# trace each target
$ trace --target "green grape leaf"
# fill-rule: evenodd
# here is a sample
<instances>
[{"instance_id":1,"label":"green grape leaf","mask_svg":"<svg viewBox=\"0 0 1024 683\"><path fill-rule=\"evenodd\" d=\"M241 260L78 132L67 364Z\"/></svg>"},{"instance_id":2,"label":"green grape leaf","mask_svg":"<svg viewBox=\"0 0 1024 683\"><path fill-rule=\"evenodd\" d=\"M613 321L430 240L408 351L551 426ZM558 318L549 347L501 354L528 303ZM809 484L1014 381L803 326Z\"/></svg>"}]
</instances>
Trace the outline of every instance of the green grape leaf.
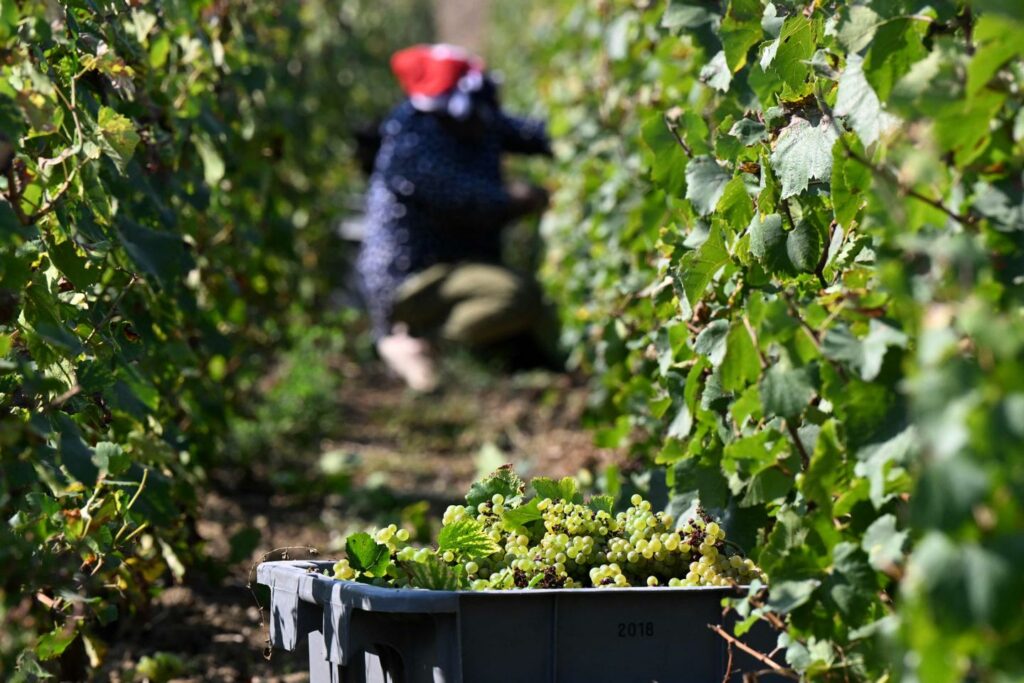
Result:
<instances>
[{"instance_id":1,"label":"green grape leaf","mask_svg":"<svg viewBox=\"0 0 1024 683\"><path fill-rule=\"evenodd\" d=\"M865 147L870 146L886 131L898 124L897 118L885 112L879 97L863 74L863 59L858 54L850 54L846 66L839 78L838 92L834 112L836 116L846 117Z\"/></svg>"},{"instance_id":2,"label":"green grape leaf","mask_svg":"<svg viewBox=\"0 0 1024 683\"><path fill-rule=\"evenodd\" d=\"M675 416L669 424L666 434L668 438L683 439L689 435L693 425L693 416L689 406L684 400Z\"/></svg>"},{"instance_id":3,"label":"green grape leaf","mask_svg":"<svg viewBox=\"0 0 1024 683\"><path fill-rule=\"evenodd\" d=\"M694 306L700 299L716 273L729 262L729 255L724 246L720 229L713 227L707 239L699 249L687 253L681 260L679 271L684 292L690 305Z\"/></svg>"},{"instance_id":4,"label":"green grape leaf","mask_svg":"<svg viewBox=\"0 0 1024 683\"><path fill-rule=\"evenodd\" d=\"M858 339L844 326L839 325L828 329L822 341L822 354L828 358L846 364L857 371L863 381L872 381L878 376L887 350L891 347L906 348L908 339L904 333L877 319L872 319L869 324L869 333L862 339Z\"/></svg>"},{"instance_id":5,"label":"green grape leaf","mask_svg":"<svg viewBox=\"0 0 1024 683\"><path fill-rule=\"evenodd\" d=\"M99 474L99 470L94 463L93 452L85 442L78 425L65 413L58 413L55 419L57 430L60 436L59 443L59 450L62 464L76 480L89 487L95 485Z\"/></svg>"},{"instance_id":6,"label":"green grape leaf","mask_svg":"<svg viewBox=\"0 0 1024 683\"><path fill-rule=\"evenodd\" d=\"M876 509L880 509L893 495L888 486L894 469L905 464L909 458L919 447L917 430L911 425L890 438L860 447L857 452L858 461L854 469L855 475L867 478L870 484L869 496Z\"/></svg>"},{"instance_id":7,"label":"green grape leaf","mask_svg":"<svg viewBox=\"0 0 1024 683\"><path fill-rule=\"evenodd\" d=\"M652 153L651 164L651 179L669 194L677 196L682 193L686 183L687 157L660 113L647 119L641 129L641 139Z\"/></svg>"},{"instance_id":8,"label":"green grape leaf","mask_svg":"<svg viewBox=\"0 0 1024 683\"><path fill-rule=\"evenodd\" d=\"M954 533L963 525L972 522L975 507L983 502L991 487L990 475L978 464L972 461L966 456L958 455L931 462L924 468L911 499L911 518L916 528L932 528Z\"/></svg>"},{"instance_id":9,"label":"green grape leaf","mask_svg":"<svg viewBox=\"0 0 1024 683\"><path fill-rule=\"evenodd\" d=\"M141 139L130 120L109 107L104 106L100 108L97 119L100 135L100 145L104 152L115 164L120 172L124 173L137 145Z\"/></svg>"},{"instance_id":10,"label":"green grape leaf","mask_svg":"<svg viewBox=\"0 0 1024 683\"><path fill-rule=\"evenodd\" d=\"M371 574L375 577L383 577L390 561L388 546L377 543L371 535L365 532L348 535L346 542L346 555L352 567L358 571Z\"/></svg>"},{"instance_id":11,"label":"green grape leaf","mask_svg":"<svg viewBox=\"0 0 1024 683\"><path fill-rule=\"evenodd\" d=\"M726 348L721 369L723 386L727 391L736 392L742 390L748 385L757 381L760 376L761 371L758 354L750 334L742 322L734 322L730 327L725 344Z\"/></svg>"},{"instance_id":12,"label":"green grape leaf","mask_svg":"<svg viewBox=\"0 0 1024 683\"><path fill-rule=\"evenodd\" d=\"M766 414L773 414L790 419L800 416L815 393L811 375L811 368L807 367L795 368L789 367L787 363L776 363L769 368L761 380L760 393Z\"/></svg>"},{"instance_id":13,"label":"green grape leaf","mask_svg":"<svg viewBox=\"0 0 1024 683\"><path fill-rule=\"evenodd\" d=\"M582 500L582 496L578 491L578 483L571 477L565 477L557 482L552 479L544 477L533 478L530 483L534 490L540 498L549 498L554 501L563 500L572 503L580 503Z\"/></svg>"},{"instance_id":14,"label":"green grape leaf","mask_svg":"<svg viewBox=\"0 0 1024 683\"><path fill-rule=\"evenodd\" d=\"M808 272L814 272L822 252L819 231L808 221L802 220L797 223L795 228L786 235L786 253L789 261L797 271Z\"/></svg>"},{"instance_id":15,"label":"green grape leaf","mask_svg":"<svg viewBox=\"0 0 1024 683\"><path fill-rule=\"evenodd\" d=\"M541 498L536 496L528 502L513 508L507 508L502 515L502 519L511 527L521 527L543 518L543 513L537 508Z\"/></svg>"},{"instance_id":16,"label":"green grape leaf","mask_svg":"<svg viewBox=\"0 0 1024 683\"><path fill-rule=\"evenodd\" d=\"M507 464L499 468L489 476L473 484L466 496L467 505L474 508L484 502L489 502L495 494L501 494L504 498L509 499L523 493L525 485L515 472L511 465Z\"/></svg>"},{"instance_id":17,"label":"green grape leaf","mask_svg":"<svg viewBox=\"0 0 1024 683\"><path fill-rule=\"evenodd\" d=\"M825 590L844 616L851 617L863 615L871 603L871 597L878 587L876 575L869 563L866 554L855 544L848 542L842 542L833 547L833 571L825 585Z\"/></svg>"},{"instance_id":18,"label":"green grape leaf","mask_svg":"<svg viewBox=\"0 0 1024 683\"><path fill-rule=\"evenodd\" d=\"M972 206L974 211L991 220L995 229L1004 232L1012 232L1024 230L1024 193L1012 183L1006 182L997 185L982 181L978 181L973 187L974 199Z\"/></svg>"},{"instance_id":19,"label":"green grape leaf","mask_svg":"<svg viewBox=\"0 0 1024 683\"><path fill-rule=\"evenodd\" d=\"M941 107L935 115L935 136L941 148L945 151L954 151L956 165L965 167L985 151L991 133L990 122L996 119L1006 100L1006 94L984 89L963 100L955 100Z\"/></svg>"},{"instance_id":20,"label":"green grape leaf","mask_svg":"<svg viewBox=\"0 0 1024 683\"><path fill-rule=\"evenodd\" d=\"M73 621L67 628L59 626L52 631L45 633L39 637L35 645L35 652L39 659L45 661L53 659L60 656L75 639L78 635L78 631Z\"/></svg>"},{"instance_id":21,"label":"green grape leaf","mask_svg":"<svg viewBox=\"0 0 1024 683\"><path fill-rule=\"evenodd\" d=\"M723 93L728 91L732 80L732 74L727 63L724 51L719 51L710 61L701 68L699 75L699 80L710 87Z\"/></svg>"},{"instance_id":22,"label":"green grape leaf","mask_svg":"<svg viewBox=\"0 0 1024 683\"><path fill-rule=\"evenodd\" d=\"M741 507L750 507L765 504L786 497L792 488L794 478L792 473L787 473L777 466L770 466L756 473L751 479L747 486L743 496L739 503Z\"/></svg>"},{"instance_id":23,"label":"green grape leaf","mask_svg":"<svg viewBox=\"0 0 1024 683\"><path fill-rule=\"evenodd\" d=\"M735 122L730 129L728 134L738 139L746 146L751 146L767 139L767 131L766 127L762 122L747 118L743 118Z\"/></svg>"},{"instance_id":24,"label":"green grape leaf","mask_svg":"<svg viewBox=\"0 0 1024 683\"><path fill-rule=\"evenodd\" d=\"M901 77L908 73L913 65L927 55L923 41L929 23L914 17L902 17L886 21L878 26L863 62L863 73L880 99L887 100L892 92L893 87Z\"/></svg>"},{"instance_id":25,"label":"green grape leaf","mask_svg":"<svg viewBox=\"0 0 1024 683\"><path fill-rule=\"evenodd\" d=\"M822 426L801 485L801 490L805 498L825 509L831 509L833 494L842 489L839 485L843 471L840 467L844 458L844 450L837 433L837 423L834 419L828 421Z\"/></svg>"},{"instance_id":26,"label":"green grape leaf","mask_svg":"<svg viewBox=\"0 0 1024 683\"><path fill-rule=\"evenodd\" d=\"M715 210L715 216L723 221L733 231L739 231L746 227L754 214L753 202L747 190L747 186L743 176L739 175L731 179L726 186Z\"/></svg>"},{"instance_id":27,"label":"green grape leaf","mask_svg":"<svg viewBox=\"0 0 1024 683\"><path fill-rule=\"evenodd\" d=\"M462 588L464 576L464 569L462 565L450 566L435 555L431 554L423 561L403 561L399 563L400 569L406 573L410 586L430 590L454 591Z\"/></svg>"},{"instance_id":28,"label":"green grape leaf","mask_svg":"<svg viewBox=\"0 0 1024 683\"><path fill-rule=\"evenodd\" d=\"M939 623L962 629L965 625L999 627L1020 616L1019 601L1021 594L1019 575L1008 556L973 542L954 543L947 535L930 531L917 545L907 568L908 583L928 597Z\"/></svg>"},{"instance_id":29,"label":"green grape leaf","mask_svg":"<svg viewBox=\"0 0 1024 683\"><path fill-rule=\"evenodd\" d=\"M123 449L120 445L110 442L99 442L93 449L93 455L91 459L93 463L101 472L115 477L120 475L127 471L131 464L131 460L129 456L125 454Z\"/></svg>"},{"instance_id":30,"label":"green grape leaf","mask_svg":"<svg viewBox=\"0 0 1024 683\"><path fill-rule=\"evenodd\" d=\"M787 581L776 583L771 586L767 605L771 610L780 614L786 614L807 603L811 598L820 583L816 578L798 581Z\"/></svg>"},{"instance_id":31,"label":"green grape leaf","mask_svg":"<svg viewBox=\"0 0 1024 683\"><path fill-rule=\"evenodd\" d=\"M847 147L863 158L863 151L856 139L850 134L846 134L833 149L833 166L831 178L831 191L834 215L836 222L845 229L851 228L857 222L857 217L865 202L865 192L871 188L872 180L871 170L864 164L854 158L848 151Z\"/></svg>"},{"instance_id":32,"label":"green grape leaf","mask_svg":"<svg viewBox=\"0 0 1024 683\"><path fill-rule=\"evenodd\" d=\"M872 566L879 571L883 571L894 565L901 563L904 557L903 548L907 539L907 532L897 531L895 515L885 514L874 521L865 532L862 539L861 547L868 555L869 560Z\"/></svg>"},{"instance_id":33,"label":"green grape leaf","mask_svg":"<svg viewBox=\"0 0 1024 683\"><path fill-rule=\"evenodd\" d=\"M726 352L726 339L730 324L725 320L713 320L698 334L694 344L694 352L706 356L711 362L714 367L721 364Z\"/></svg>"},{"instance_id":34,"label":"green grape leaf","mask_svg":"<svg viewBox=\"0 0 1024 683\"><path fill-rule=\"evenodd\" d=\"M681 0L671 0L662 17L661 27L671 29L683 28L690 29L695 28L711 22L717 15L704 6L698 4L688 3Z\"/></svg>"},{"instance_id":35,"label":"green grape leaf","mask_svg":"<svg viewBox=\"0 0 1024 683\"><path fill-rule=\"evenodd\" d=\"M802 96L810 87L811 68L808 64L812 57L816 48L815 25L811 20L798 13L786 18L773 55L767 67L762 59L762 67L775 73L793 94Z\"/></svg>"},{"instance_id":36,"label":"green grape leaf","mask_svg":"<svg viewBox=\"0 0 1024 683\"><path fill-rule=\"evenodd\" d=\"M846 48L851 58L870 44L878 27L883 21L876 12L866 5L853 5L846 10L846 15L838 31L839 40Z\"/></svg>"},{"instance_id":37,"label":"green grape leaf","mask_svg":"<svg viewBox=\"0 0 1024 683\"><path fill-rule=\"evenodd\" d=\"M791 273L792 267L787 250L787 234L783 227L782 218L780 214L771 214L762 218L757 215L753 217L749 226L750 244L750 250L756 259L761 262L769 273L778 274Z\"/></svg>"},{"instance_id":38,"label":"green grape leaf","mask_svg":"<svg viewBox=\"0 0 1024 683\"><path fill-rule=\"evenodd\" d=\"M728 66L734 72L738 71L746 64L748 51L761 40L763 33L761 21L764 10L761 0L730 0L724 17L721 22L719 32Z\"/></svg>"},{"instance_id":39,"label":"green grape leaf","mask_svg":"<svg viewBox=\"0 0 1024 683\"><path fill-rule=\"evenodd\" d=\"M782 199L796 195L806 190L810 180L828 180L832 169L833 147L838 137L838 132L829 117L823 116L817 125L795 115L788 126L781 131L771 156L771 165L782 181Z\"/></svg>"},{"instance_id":40,"label":"green grape leaf","mask_svg":"<svg viewBox=\"0 0 1024 683\"><path fill-rule=\"evenodd\" d=\"M1020 23L996 15L983 15L978 18L973 30L973 38L977 46L968 66L967 96L974 95L987 85L1001 68L1011 60L1024 54L1024 46L1019 38L1024 28Z\"/></svg>"},{"instance_id":41,"label":"green grape leaf","mask_svg":"<svg viewBox=\"0 0 1024 683\"><path fill-rule=\"evenodd\" d=\"M701 156L693 159L686 168L686 176L687 186L686 197L693 205L700 215L706 215L714 211L728 184L731 179L730 173L716 162L714 158L707 156Z\"/></svg>"},{"instance_id":42,"label":"green grape leaf","mask_svg":"<svg viewBox=\"0 0 1024 683\"><path fill-rule=\"evenodd\" d=\"M497 551L498 546L477 520L470 517L466 517L444 526L441 530L438 539L438 552L443 553L450 550L460 559L474 559L487 556Z\"/></svg>"},{"instance_id":43,"label":"green grape leaf","mask_svg":"<svg viewBox=\"0 0 1024 683\"><path fill-rule=\"evenodd\" d=\"M130 221L123 221L118 228L124 248L140 270L154 278L164 288L171 289L177 283L181 282L195 263L186 250L184 241L178 235L168 232L152 230Z\"/></svg>"},{"instance_id":44,"label":"green grape leaf","mask_svg":"<svg viewBox=\"0 0 1024 683\"><path fill-rule=\"evenodd\" d=\"M615 498L610 495L598 495L588 498L586 504L589 507L596 512L603 511L609 514L612 514L615 503Z\"/></svg>"}]
</instances>

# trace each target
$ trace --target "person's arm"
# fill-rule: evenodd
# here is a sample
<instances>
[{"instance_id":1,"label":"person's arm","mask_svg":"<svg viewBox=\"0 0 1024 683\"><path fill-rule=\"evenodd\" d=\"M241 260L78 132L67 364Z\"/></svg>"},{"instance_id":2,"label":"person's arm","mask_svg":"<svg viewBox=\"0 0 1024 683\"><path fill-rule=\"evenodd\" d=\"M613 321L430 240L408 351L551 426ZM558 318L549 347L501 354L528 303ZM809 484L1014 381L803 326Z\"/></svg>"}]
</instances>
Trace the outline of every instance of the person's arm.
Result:
<instances>
[{"instance_id":1,"label":"person's arm","mask_svg":"<svg viewBox=\"0 0 1024 683\"><path fill-rule=\"evenodd\" d=\"M497 123L501 136L503 150L510 153L551 156L550 140L546 131L546 125L543 120L517 117L508 115L499 111Z\"/></svg>"}]
</instances>

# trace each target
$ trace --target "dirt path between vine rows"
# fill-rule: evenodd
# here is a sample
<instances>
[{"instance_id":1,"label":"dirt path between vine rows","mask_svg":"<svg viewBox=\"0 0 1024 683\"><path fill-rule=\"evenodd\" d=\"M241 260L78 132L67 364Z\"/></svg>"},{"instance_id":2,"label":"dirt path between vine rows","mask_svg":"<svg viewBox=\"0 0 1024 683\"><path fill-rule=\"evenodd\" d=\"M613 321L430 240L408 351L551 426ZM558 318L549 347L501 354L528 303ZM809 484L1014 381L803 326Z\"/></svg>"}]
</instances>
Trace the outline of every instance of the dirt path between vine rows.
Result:
<instances>
[{"instance_id":1,"label":"dirt path between vine rows","mask_svg":"<svg viewBox=\"0 0 1024 683\"><path fill-rule=\"evenodd\" d=\"M118 637L97 680L119 682L145 680L139 669L140 660L165 667L157 680L196 683L200 681L297 683L306 680L306 653L275 652L268 662L262 655L265 637L256 603L246 587L250 567L268 551L287 546L315 547L323 558L336 557L347 533L389 520L405 520L408 525L458 499L477 475L509 460L522 474L569 475L584 469L595 471L618 455L592 446L592 435L580 426L587 396L582 386L564 374L534 373L506 376L457 368L448 375L456 375L440 395L425 397L411 395L375 363L361 365L347 360L340 365L344 383L334 408L337 426L308 450L297 450L246 471L214 472L214 489L203 502L197 529L215 563L209 571L197 570L158 597L154 611L131 622L136 625ZM232 539L248 534L256 549L232 564ZM302 492L303 480L321 487L314 497ZM325 490L318 478L330 475L332 483ZM293 550L290 557L302 560L306 551Z\"/></svg>"}]
</instances>

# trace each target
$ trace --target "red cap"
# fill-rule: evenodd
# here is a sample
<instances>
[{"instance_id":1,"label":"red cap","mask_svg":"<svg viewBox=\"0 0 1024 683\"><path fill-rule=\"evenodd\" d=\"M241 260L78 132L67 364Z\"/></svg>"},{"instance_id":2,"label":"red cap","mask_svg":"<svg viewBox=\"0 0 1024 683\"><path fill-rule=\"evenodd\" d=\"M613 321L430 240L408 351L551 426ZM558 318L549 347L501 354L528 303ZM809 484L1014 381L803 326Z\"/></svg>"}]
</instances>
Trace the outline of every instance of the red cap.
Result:
<instances>
[{"instance_id":1,"label":"red cap","mask_svg":"<svg viewBox=\"0 0 1024 683\"><path fill-rule=\"evenodd\" d=\"M391 59L391 67L405 93L410 96L419 96L434 97L444 94L455 87L463 76L472 71L484 71L484 61L457 46L443 45L417 45L402 50L394 54Z\"/></svg>"}]
</instances>

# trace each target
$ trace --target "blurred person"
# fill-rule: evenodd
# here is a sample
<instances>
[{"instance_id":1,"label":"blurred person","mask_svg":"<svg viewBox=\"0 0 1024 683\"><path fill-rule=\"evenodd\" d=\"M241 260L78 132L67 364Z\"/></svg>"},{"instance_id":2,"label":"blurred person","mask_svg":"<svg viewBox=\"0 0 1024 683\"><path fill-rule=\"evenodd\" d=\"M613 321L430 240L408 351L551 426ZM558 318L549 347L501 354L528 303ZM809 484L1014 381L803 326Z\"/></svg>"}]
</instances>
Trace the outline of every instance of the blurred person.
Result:
<instances>
[{"instance_id":1,"label":"blurred person","mask_svg":"<svg viewBox=\"0 0 1024 683\"><path fill-rule=\"evenodd\" d=\"M479 58L451 45L418 45L395 53L391 67L407 97L380 125L380 147L375 157L369 185L364 239L357 262L360 284L370 312L377 349L383 361L415 391L432 391L438 382L435 359L436 341L451 341L477 350L492 349L503 343L540 360L540 364L556 365L557 324L535 280L501 265L501 229L515 219L546 209L549 194L542 188L522 182L504 183L501 165L502 153L551 154L544 122L513 117L502 111L495 83Z\"/></svg>"}]
</instances>

